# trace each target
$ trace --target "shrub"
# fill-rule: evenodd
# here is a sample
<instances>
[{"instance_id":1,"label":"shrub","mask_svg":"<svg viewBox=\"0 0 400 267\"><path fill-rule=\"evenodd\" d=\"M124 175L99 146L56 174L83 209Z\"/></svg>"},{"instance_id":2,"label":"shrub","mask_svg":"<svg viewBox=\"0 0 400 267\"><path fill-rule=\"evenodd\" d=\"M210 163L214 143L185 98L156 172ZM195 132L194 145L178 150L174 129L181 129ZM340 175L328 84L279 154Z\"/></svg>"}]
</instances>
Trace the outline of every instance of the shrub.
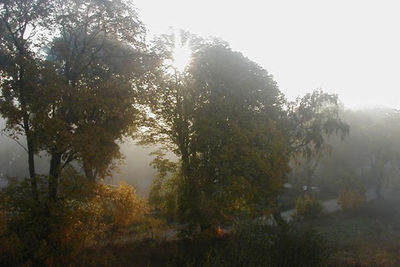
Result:
<instances>
[{"instance_id":1,"label":"shrub","mask_svg":"<svg viewBox=\"0 0 400 267\"><path fill-rule=\"evenodd\" d=\"M323 208L321 202L314 196L308 193L307 193L297 199L296 204L296 218L301 219L309 219L317 217L322 213Z\"/></svg>"},{"instance_id":2,"label":"shrub","mask_svg":"<svg viewBox=\"0 0 400 267\"><path fill-rule=\"evenodd\" d=\"M209 267L250 266L323 266L324 260L328 258L325 240L315 231L286 224L278 226L261 225L250 222L240 222L231 233L218 238L196 238L158 241L154 240L141 240L123 244L109 244L105 247L83 251L75 260L72 265L85 266L204 266Z\"/></svg>"},{"instance_id":3,"label":"shrub","mask_svg":"<svg viewBox=\"0 0 400 267\"><path fill-rule=\"evenodd\" d=\"M148 236L155 237L162 234L158 230L163 224L151 216L151 211L145 200L138 196L134 188L122 182L118 187L81 180L78 176L74 177L74 181L70 181L72 186L64 181L70 177L63 177L58 201L50 203L46 197L46 187L41 184L40 189L39 201L32 199L28 181L17 182L0 191L0 200L2 204L0 212L0 265L12 266L27 265L52 265L56 263L62 265L68 265L72 258L87 247L123 239L142 238Z\"/></svg>"},{"instance_id":4,"label":"shrub","mask_svg":"<svg viewBox=\"0 0 400 267\"><path fill-rule=\"evenodd\" d=\"M345 210L349 210L358 208L362 206L366 203L366 198L365 193L361 193L360 191L356 190L342 190L339 195L338 201L337 201L340 206Z\"/></svg>"},{"instance_id":5,"label":"shrub","mask_svg":"<svg viewBox=\"0 0 400 267\"><path fill-rule=\"evenodd\" d=\"M297 228L288 224L283 224L275 227L251 223L247 223L239 227L235 232L231 240L227 239L223 245L215 246L210 249L206 257L205 266L316 266L321 265L323 261L326 257L325 240L318 234L314 230Z\"/></svg>"}]
</instances>

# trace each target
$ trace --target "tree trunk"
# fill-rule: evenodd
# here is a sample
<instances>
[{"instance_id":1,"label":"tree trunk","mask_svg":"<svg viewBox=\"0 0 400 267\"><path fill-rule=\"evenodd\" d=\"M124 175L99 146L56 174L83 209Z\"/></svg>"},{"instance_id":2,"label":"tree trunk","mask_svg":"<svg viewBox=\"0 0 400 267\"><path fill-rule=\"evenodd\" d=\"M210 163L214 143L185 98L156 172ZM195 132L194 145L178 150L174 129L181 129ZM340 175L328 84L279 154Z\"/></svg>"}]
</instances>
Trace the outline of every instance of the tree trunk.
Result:
<instances>
[{"instance_id":1,"label":"tree trunk","mask_svg":"<svg viewBox=\"0 0 400 267\"><path fill-rule=\"evenodd\" d=\"M29 125L24 128L28 128L25 132L27 141L28 165L30 181L31 190L32 194L34 200L38 200L38 192L37 179L35 171L34 148L33 143L29 129ZM25 127L25 122L24 125Z\"/></svg>"},{"instance_id":2,"label":"tree trunk","mask_svg":"<svg viewBox=\"0 0 400 267\"><path fill-rule=\"evenodd\" d=\"M306 192L310 194L312 194L312 191L313 177L316 170L319 162L321 158L322 154L318 154L316 157L315 161L313 164L311 159L312 158L308 159L307 167L308 165L307 174L307 178L306 185L307 187Z\"/></svg>"},{"instance_id":3,"label":"tree trunk","mask_svg":"<svg viewBox=\"0 0 400 267\"><path fill-rule=\"evenodd\" d=\"M27 143L28 161L28 166L30 178L30 182L32 195L34 200L38 200L38 192L36 175L35 171L34 154L34 143L30 126L29 121L29 115L27 109L26 97L25 93L25 77L24 50L19 51L21 62L19 68L18 82L19 90L19 99L21 106L23 125Z\"/></svg>"},{"instance_id":4,"label":"tree trunk","mask_svg":"<svg viewBox=\"0 0 400 267\"><path fill-rule=\"evenodd\" d=\"M85 175L88 180L93 182L96 181L96 176L95 172L91 166L84 161L83 162L83 170L85 174Z\"/></svg>"},{"instance_id":5,"label":"tree trunk","mask_svg":"<svg viewBox=\"0 0 400 267\"><path fill-rule=\"evenodd\" d=\"M283 218L281 214L281 209L276 210L273 214L272 212L272 215L273 219L277 225L281 225L285 223L286 222Z\"/></svg>"},{"instance_id":6,"label":"tree trunk","mask_svg":"<svg viewBox=\"0 0 400 267\"><path fill-rule=\"evenodd\" d=\"M58 181L61 168L61 161L62 153L53 153L51 157L50 166L49 176L48 191L48 197L50 201L54 201L55 202L57 201Z\"/></svg>"}]
</instances>

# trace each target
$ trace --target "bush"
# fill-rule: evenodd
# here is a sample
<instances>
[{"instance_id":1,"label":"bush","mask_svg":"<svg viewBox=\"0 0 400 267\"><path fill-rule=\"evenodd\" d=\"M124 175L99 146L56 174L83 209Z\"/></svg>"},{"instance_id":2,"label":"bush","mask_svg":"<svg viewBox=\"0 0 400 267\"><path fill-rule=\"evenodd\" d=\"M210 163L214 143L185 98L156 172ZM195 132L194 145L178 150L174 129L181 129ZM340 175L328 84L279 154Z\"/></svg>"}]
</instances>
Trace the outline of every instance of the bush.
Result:
<instances>
[{"instance_id":1,"label":"bush","mask_svg":"<svg viewBox=\"0 0 400 267\"><path fill-rule=\"evenodd\" d=\"M83 266L207 266L211 267L248 266L321 266L328 257L325 241L321 236L311 229L300 228L286 224L274 227L266 225L255 224L251 222L241 223L236 226L232 232L219 238L197 238L159 241L155 240L141 240L123 244L109 244L105 247L94 250L83 251L80 256L75 258L76 265Z\"/></svg>"},{"instance_id":2,"label":"bush","mask_svg":"<svg viewBox=\"0 0 400 267\"><path fill-rule=\"evenodd\" d=\"M231 240L223 245L212 247L209 251L206 258L205 266L316 266L321 265L323 261L326 257L325 240L313 230L309 229L300 229L288 224L283 224L275 227L251 223L247 223L239 227Z\"/></svg>"},{"instance_id":3,"label":"bush","mask_svg":"<svg viewBox=\"0 0 400 267\"><path fill-rule=\"evenodd\" d=\"M55 264L68 265L72 257L88 247L111 242L151 236L155 237L162 234L158 230L163 224L151 216L151 211L145 200L138 196L134 188L122 182L118 187L85 181L75 176L72 187L64 181L69 177L65 177L59 193L59 199L54 203L49 202L46 196L45 186L40 185L39 201L35 200L31 197L30 188L27 180L15 183L0 191L0 201L2 205L0 211L0 266L38 265L38 266Z\"/></svg>"},{"instance_id":4,"label":"bush","mask_svg":"<svg viewBox=\"0 0 400 267\"><path fill-rule=\"evenodd\" d=\"M308 193L307 193L297 199L296 204L296 218L301 219L311 219L317 217L321 214L323 209L322 204L317 198Z\"/></svg>"},{"instance_id":5,"label":"bush","mask_svg":"<svg viewBox=\"0 0 400 267\"><path fill-rule=\"evenodd\" d=\"M360 191L356 190L342 190L339 195L338 201L337 201L340 206L345 210L349 210L359 208L363 206L366 202L366 198L365 193L361 193Z\"/></svg>"}]
</instances>

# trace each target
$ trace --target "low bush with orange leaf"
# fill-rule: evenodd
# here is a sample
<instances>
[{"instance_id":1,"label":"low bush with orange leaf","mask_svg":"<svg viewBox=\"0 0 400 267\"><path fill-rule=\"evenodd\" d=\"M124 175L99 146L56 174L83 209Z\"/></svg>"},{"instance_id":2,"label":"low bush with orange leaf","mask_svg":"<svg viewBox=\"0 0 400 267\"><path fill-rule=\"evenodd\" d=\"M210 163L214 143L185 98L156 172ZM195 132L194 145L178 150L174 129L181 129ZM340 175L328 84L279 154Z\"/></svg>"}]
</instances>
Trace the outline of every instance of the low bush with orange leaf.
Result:
<instances>
[{"instance_id":1,"label":"low bush with orange leaf","mask_svg":"<svg viewBox=\"0 0 400 267\"><path fill-rule=\"evenodd\" d=\"M366 202L366 198L365 193L363 193L357 190L342 190L339 195L338 201L337 201L340 206L345 210L347 210L356 209L362 207Z\"/></svg>"},{"instance_id":2,"label":"low bush with orange leaf","mask_svg":"<svg viewBox=\"0 0 400 267\"><path fill-rule=\"evenodd\" d=\"M353 173L349 173L344 175L341 182L342 189L339 194L337 204L341 205L342 209L346 210L350 210L359 208L363 206L366 202L366 189L364 184L359 176Z\"/></svg>"},{"instance_id":3,"label":"low bush with orange leaf","mask_svg":"<svg viewBox=\"0 0 400 267\"><path fill-rule=\"evenodd\" d=\"M49 203L44 193L37 202L31 198L27 181L15 183L2 191L0 196L2 205L0 212L0 265L41 265L68 264L70 259L88 247L99 247L111 242L121 242L135 240L143 238L156 238L162 234L163 223L152 216L151 210L146 201L137 194L135 188L125 183L121 183L117 186L88 181L76 174L70 173L71 177L65 177L59 193L59 200L55 203Z\"/></svg>"},{"instance_id":4,"label":"low bush with orange leaf","mask_svg":"<svg viewBox=\"0 0 400 267\"><path fill-rule=\"evenodd\" d=\"M323 207L321 201L320 201L314 196L308 193L305 193L305 194L297 199L296 204L296 212L295 217L298 219L311 219L317 217L322 213Z\"/></svg>"},{"instance_id":5,"label":"low bush with orange leaf","mask_svg":"<svg viewBox=\"0 0 400 267\"><path fill-rule=\"evenodd\" d=\"M94 204L100 206L102 212L101 216L102 222L105 227L106 238L110 241L114 241L121 238L138 239L158 236L156 235L157 229L162 228L162 222L151 216L151 209L147 202L137 194L135 188L122 181L117 187L103 184L99 184L96 190L96 196L93 200Z\"/></svg>"}]
</instances>

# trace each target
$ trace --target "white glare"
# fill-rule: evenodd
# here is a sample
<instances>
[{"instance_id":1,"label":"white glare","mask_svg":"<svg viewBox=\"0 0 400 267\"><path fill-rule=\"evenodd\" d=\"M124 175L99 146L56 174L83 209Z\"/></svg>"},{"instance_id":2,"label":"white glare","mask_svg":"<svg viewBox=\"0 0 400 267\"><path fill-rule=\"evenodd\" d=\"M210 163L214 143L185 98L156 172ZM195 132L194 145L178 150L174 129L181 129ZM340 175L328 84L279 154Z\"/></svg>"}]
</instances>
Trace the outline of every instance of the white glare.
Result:
<instances>
[{"instance_id":1,"label":"white glare","mask_svg":"<svg viewBox=\"0 0 400 267\"><path fill-rule=\"evenodd\" d=\"M173 57L174 57L174 61L173 64L177 69L178 71L182 72L189 63L191 57L191 53L190 48L186 45L182 46L178 44L175 47Z\"/></svg>"}]
</instances>

